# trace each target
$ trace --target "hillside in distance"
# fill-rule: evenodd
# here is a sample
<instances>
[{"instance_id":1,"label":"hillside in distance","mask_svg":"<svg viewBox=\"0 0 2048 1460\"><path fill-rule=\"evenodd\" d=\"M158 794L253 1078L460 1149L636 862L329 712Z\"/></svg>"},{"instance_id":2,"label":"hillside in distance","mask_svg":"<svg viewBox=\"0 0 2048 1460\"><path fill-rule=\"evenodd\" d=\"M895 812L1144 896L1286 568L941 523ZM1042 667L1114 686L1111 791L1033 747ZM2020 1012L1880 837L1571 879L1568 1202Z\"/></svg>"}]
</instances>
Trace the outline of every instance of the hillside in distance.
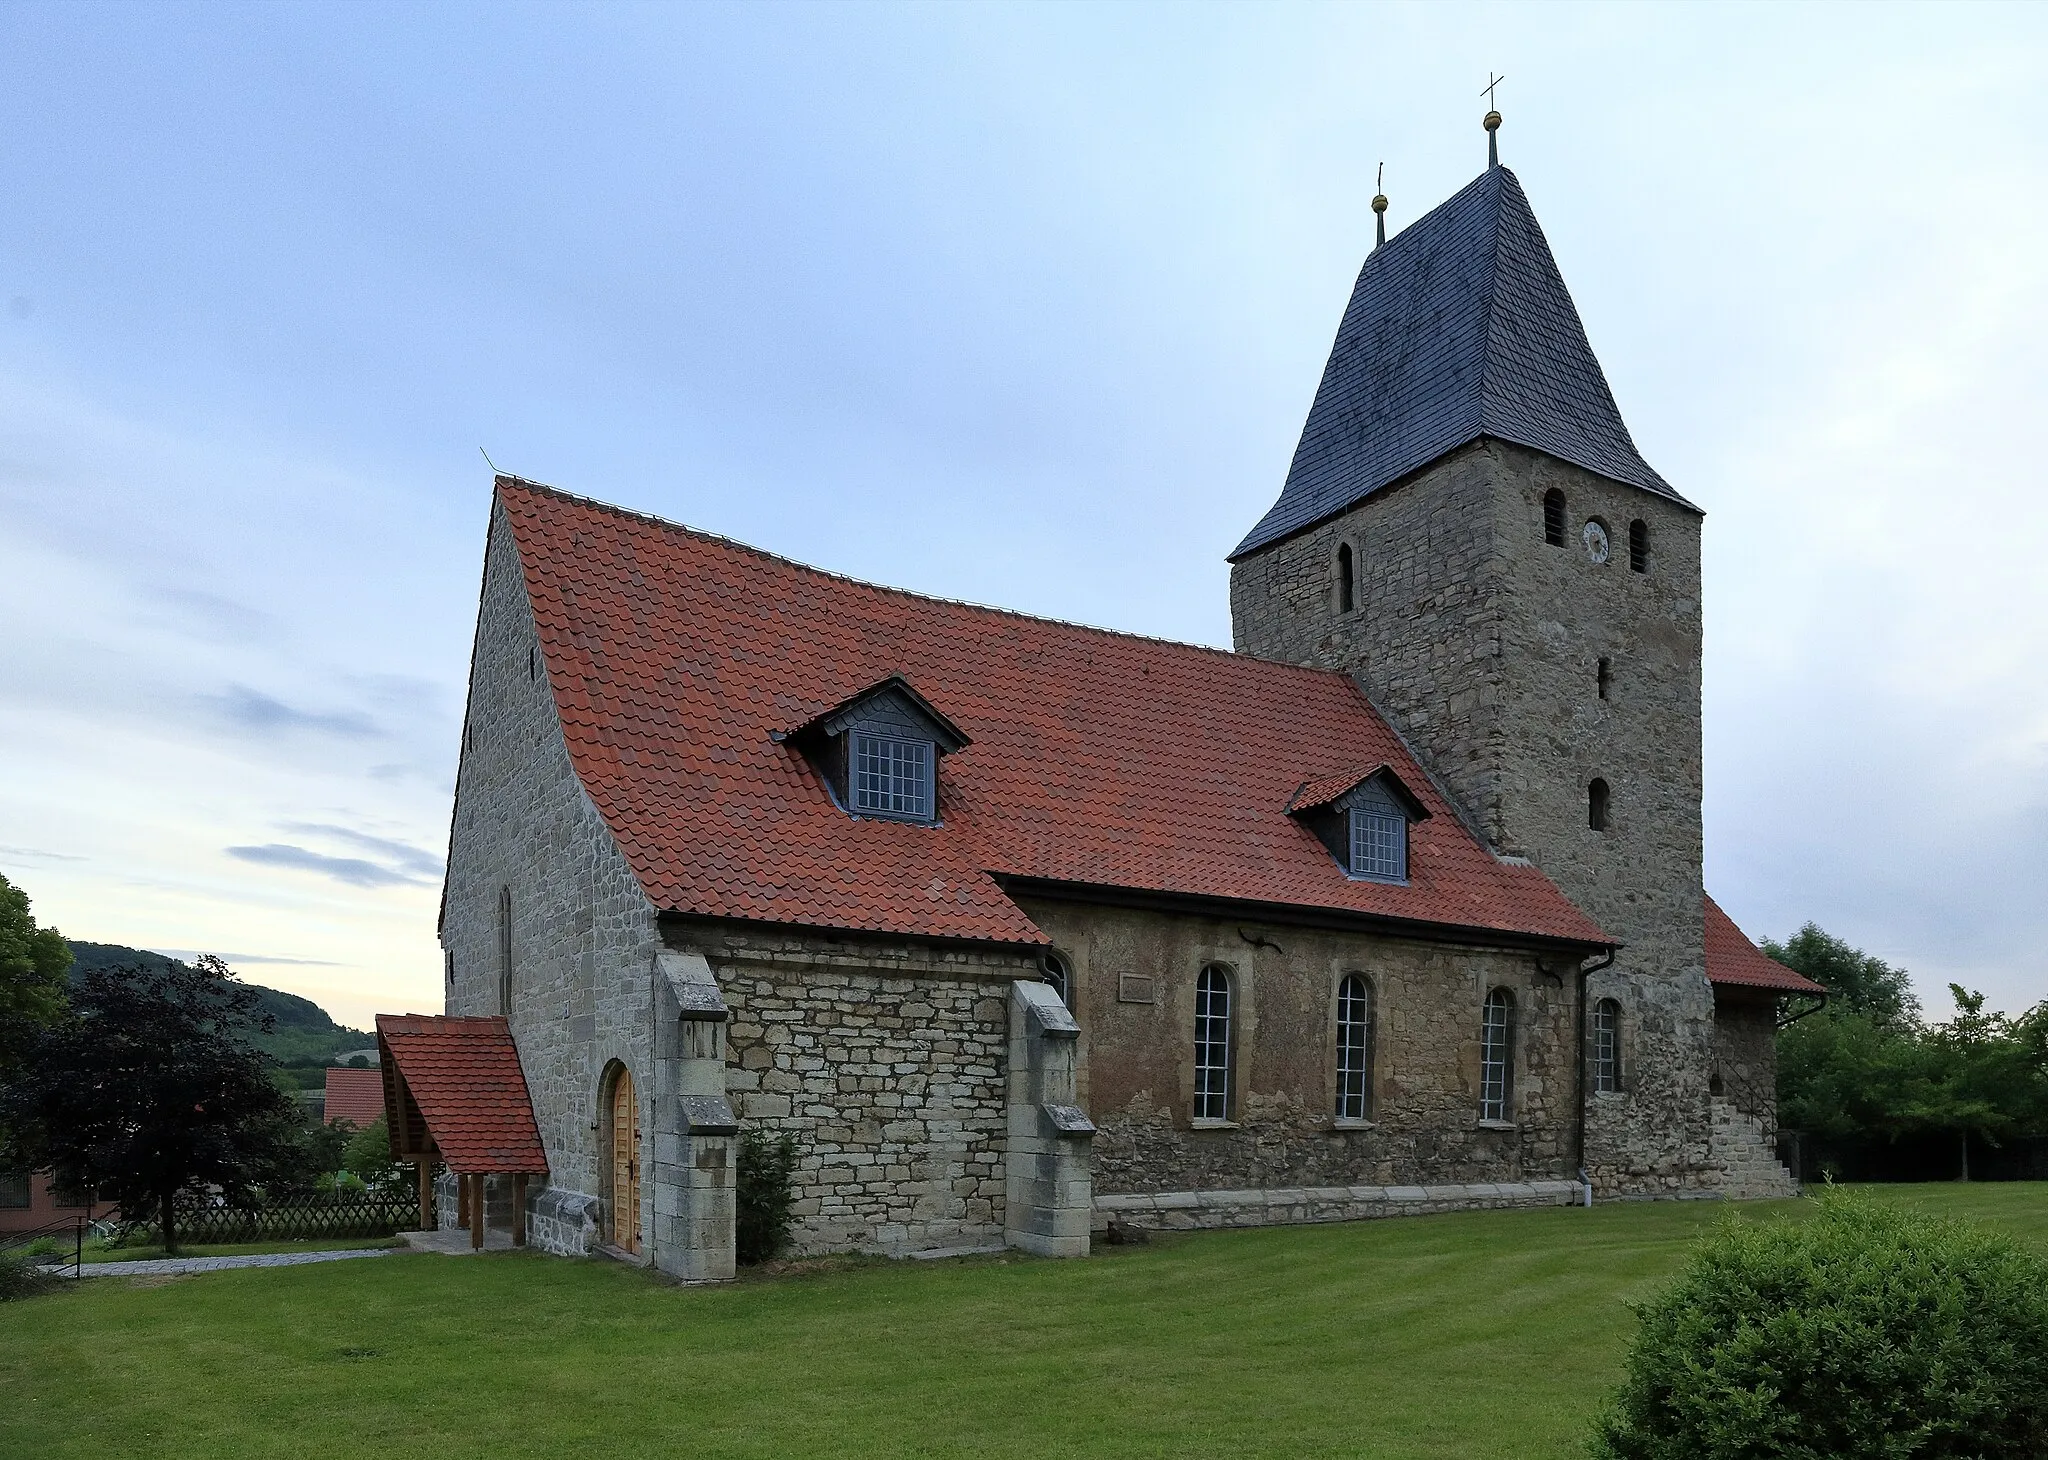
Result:
<instances>
[{"instance_id":1,"label":"hillside in distance","mask_svg":"<svg viewBox=\"0 0 2048 1460\"><path fill-rule=\"evenodd\" d=\"M279 1063L293 1082L306 1090L324 1088L324 1070L339 1056L376 1047L376 1035L337 1024L317 1003L299 996L240 980L257 993L261 1012L271 1015L274 1023L270 1033L255 1033L251 1040ZM180 962L158 953L116 945L67 939L75 957L69 976L75 981L92 970L121 968L160 969Z\"/></svg>"}]
</instances>

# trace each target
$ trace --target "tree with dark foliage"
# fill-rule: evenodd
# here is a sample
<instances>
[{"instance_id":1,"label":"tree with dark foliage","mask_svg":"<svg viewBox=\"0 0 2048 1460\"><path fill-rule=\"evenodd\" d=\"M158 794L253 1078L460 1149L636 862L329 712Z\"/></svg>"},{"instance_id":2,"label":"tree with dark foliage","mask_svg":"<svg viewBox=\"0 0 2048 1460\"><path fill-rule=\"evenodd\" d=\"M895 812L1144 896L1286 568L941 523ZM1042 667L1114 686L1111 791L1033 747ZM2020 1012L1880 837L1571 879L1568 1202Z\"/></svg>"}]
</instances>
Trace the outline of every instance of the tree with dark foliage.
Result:
<instances>
[{"instance_id":1,"label":"tree with dark foliage","mask_svg":"<svg viewBox=\"0 0 2048 1460\"><path fill-rule=\"evenodd\" d=\"M29 1166L50 1171L59 1185L98 1191L132 1219L157 1213L166 1250L176 1249L174 1198L189 1187L216 1187L231 1203L250 1200L252 1186L276 1167L291 1128L289 1101L270 1077L269 1060L249 1040L267 1025L254 990L233 980L221 959L204 955L193 965L91 971L72 989L69 1014L33 1037L26 1063L0 1091L0 1120Z\"/></svg>"}]
</instances>

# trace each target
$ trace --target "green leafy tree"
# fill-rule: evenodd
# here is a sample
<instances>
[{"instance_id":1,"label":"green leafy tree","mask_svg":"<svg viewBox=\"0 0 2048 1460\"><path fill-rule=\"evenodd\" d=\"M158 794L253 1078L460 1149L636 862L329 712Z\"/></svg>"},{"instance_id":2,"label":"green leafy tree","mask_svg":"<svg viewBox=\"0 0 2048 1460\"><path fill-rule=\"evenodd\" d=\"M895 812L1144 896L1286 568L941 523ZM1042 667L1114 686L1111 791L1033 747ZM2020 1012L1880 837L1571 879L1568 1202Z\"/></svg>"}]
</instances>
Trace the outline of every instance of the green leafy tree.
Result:
<instances>
[{"instance_id":1,"label":"green leafy tree","mask_svg":"<svg viewBox=\"0 0 2048 1460\"><path fill-rule=\"evenodd\" d=\"M391 1159L386 1119L381 1114L360 1130L351 1130L340 1166L359 1178L368 1189L374 1192L387 1192L402 1188L412 1167L402 1167Z\"/></svg>"},{"instance_id":2,"label":"green leafy tree","mask_svg":"<svg viewBox=\"0 0 2048 1460\"><path fill-rule=\"evenodd\" d=\"M148 970L95 970L73 988L68 1014L36 1035L25 1063L0 1090L0 1116L33 1166L50 1170L60 1185L98 1192L119 1204L127 1218L156 1214L166 1249L176 1249L175 1197L190 1187L215 1187L233 1202L253 1202L256 1185L277 1168L292 1109L270 1075L268 1058L250 1042L264 1022L254 990L233 980L223 962L212 957Z\"/></svg>"},{"instance_id":3,"label":"green leafy tree","mask_svg":"<svg viewBox=\"0 0 2048 1460\"><path fill-rule=\"evenodd\" d=\"M37 1031L57 1020L65 1006L66 974L73 960L70 948L56 928L39 928L31 915L31 901L23 891L0 876L0 1080L18 1067Z\"/></svg>"},{"instance_id":4,"label":"green leafy tree","mask_svg":"<svg viewBox=\"0 0 2048 1460\"><path fill-rule=\"evenodd\" d=\"M1894 967L1809 923L1783 944L1766 939L1761 948L1771 958L1828 988L1832 1005L1863 1014L1879 1025L1910 1026L1918 1021L1921 1009L1906 970Z\"/></svg>"}]
</instances>

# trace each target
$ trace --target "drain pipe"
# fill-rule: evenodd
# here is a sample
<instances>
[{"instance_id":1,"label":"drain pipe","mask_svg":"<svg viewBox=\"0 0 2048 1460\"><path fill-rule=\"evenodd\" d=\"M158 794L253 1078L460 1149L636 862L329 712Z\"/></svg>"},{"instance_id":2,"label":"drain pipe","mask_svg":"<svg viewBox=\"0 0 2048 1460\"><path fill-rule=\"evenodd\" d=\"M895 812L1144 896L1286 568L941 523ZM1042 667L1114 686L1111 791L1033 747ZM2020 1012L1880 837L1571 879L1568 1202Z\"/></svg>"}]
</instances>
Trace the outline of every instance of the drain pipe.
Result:
<instances>
[{"instance_id":1,"label":"drain pipe","mask_svg":"<svg viewBox=\"0 0 2048 1460\"><path fill-rule=\"evenodd\" d=\"M1575 1152L1577 1160L1577 1174L1582 1186L1584 1206L1592 1207L1592 1185L1586 1163L1587 1063L1586 995L1589 976L1612 966L1616 957L1616 949L1611 946L1602 960L1589 966L1583 964L1578 968L1576 998L1577 1041L1576 1062L1576 1121Z\"/></svg>"}]
</instances>

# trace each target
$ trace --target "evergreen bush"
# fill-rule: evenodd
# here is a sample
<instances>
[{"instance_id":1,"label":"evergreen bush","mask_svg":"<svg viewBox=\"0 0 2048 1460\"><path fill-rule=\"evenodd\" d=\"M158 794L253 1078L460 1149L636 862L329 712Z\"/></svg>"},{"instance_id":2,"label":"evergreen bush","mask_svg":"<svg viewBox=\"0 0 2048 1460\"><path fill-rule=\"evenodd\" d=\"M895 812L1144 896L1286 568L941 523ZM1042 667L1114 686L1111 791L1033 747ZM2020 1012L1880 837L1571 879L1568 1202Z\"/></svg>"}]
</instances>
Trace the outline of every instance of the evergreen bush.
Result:
<instances>
[{"instance_id":1,"label":"evergreen bush","mask_svg":"<svg viewBox=\"0 0 2048 1460\"><path fill-rule=\"evenodd\" d=\"M1673 1288L1639 1310L1641 1326L1618 1396L1597 1427L1592 1453L1615 1460L1759 1460L1765 1457L1975 1457L1990 1460L2048 1455L2048 1261L1989 1231L1830 1190L1810 1220L1762 1225L1734 1219L1702 1244Z\"/></svg>"},{"instance_id":2,"label":"evergreen bush","mask_svg":"<svg viewBox=\"0 0 2048 1460\"><path fill-rule=\"evenodd\" d=\"M743 1131L738 1142L735 1188L736 1206L736 1258L742 1266L767 1262L789 1248L795 1193L796 1144L787 1133L773 1136L758 1130Z\"/></svg>"}]
</instances>

